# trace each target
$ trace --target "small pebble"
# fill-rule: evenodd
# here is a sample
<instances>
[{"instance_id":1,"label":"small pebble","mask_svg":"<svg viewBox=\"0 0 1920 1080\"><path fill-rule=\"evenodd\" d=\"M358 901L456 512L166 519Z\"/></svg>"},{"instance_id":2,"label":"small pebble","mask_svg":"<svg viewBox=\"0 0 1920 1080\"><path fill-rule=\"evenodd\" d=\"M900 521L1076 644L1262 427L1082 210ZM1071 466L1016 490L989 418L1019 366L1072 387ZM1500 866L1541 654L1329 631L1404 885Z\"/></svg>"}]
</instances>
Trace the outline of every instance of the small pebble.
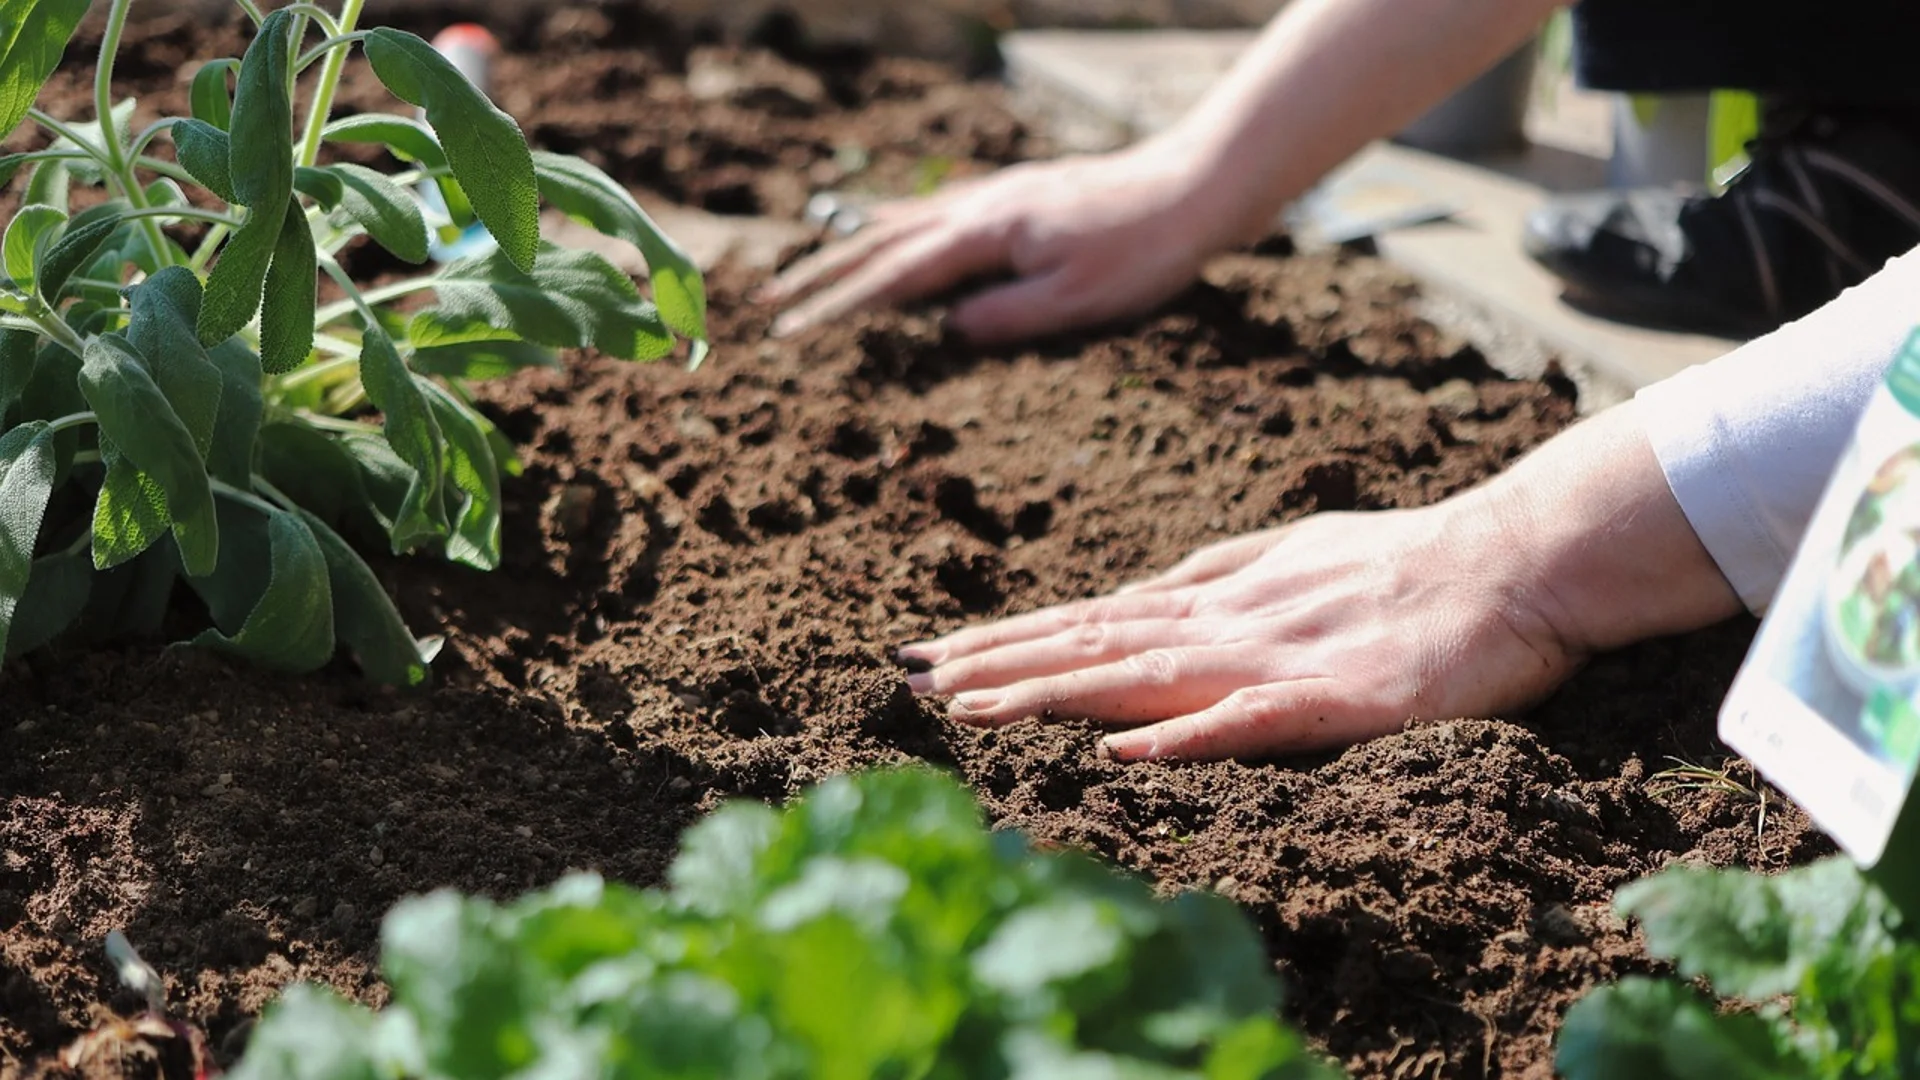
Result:
<instances>
[{"instance_id":1,"label":"small pebble","mask_svg":"<svg viewBox=\"0 0 1920 1080\"><path fill-rule=\"evenodd\" d=\"M384 854L380 848L376 846L369 851L368 858L368 862L372 865L378 867L384 863Z\"/></svg>"}]
</instances>

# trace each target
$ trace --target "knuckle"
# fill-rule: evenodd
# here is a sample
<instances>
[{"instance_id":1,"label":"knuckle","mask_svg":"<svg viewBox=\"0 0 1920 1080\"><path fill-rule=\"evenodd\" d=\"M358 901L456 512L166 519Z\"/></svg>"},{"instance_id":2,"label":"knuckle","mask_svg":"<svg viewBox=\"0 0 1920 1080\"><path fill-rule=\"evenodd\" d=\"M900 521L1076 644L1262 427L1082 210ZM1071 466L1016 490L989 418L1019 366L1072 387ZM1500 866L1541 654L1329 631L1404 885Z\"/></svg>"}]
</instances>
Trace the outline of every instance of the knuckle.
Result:
<instances>
[{"instance_id":1,"label":"knuckle","mask_svg":"<svg viewBox=\"0 0 1920 1080\"><path fill-rule=\"evenodd\" d=\"M1109 629L1105 624L1094 622L1085 622L1070 630L1073 648L1082 655L1097 655L1103 652L1110 637Z\"/></svg>"},{"instance_id":2,"label":"knuckle","mask_svg":"<svg viewBox=\"0 0 1920 1080\"><path fill-rule=\"evenodd\" d=\"M1186 666L1179 653L1165 649L1150 649L1128 657L1124 662L1128 674L1141 685L1153 687L1165 687L1175 685L1185 673Z\"/></svg>"}]
</instances>

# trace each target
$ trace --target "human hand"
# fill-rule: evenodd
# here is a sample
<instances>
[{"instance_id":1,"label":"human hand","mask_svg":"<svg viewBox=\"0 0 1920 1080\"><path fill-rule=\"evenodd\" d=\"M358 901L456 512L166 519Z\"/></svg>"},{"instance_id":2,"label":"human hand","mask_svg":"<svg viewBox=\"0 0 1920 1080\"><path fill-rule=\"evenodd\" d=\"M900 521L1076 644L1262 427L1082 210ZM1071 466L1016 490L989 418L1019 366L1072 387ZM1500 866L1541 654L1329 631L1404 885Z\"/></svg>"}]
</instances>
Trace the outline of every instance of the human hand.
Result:
<instances>
[{"instance_id":1,"label":"human hand","mask_svg":"<svg viewBox=\"0 0 1920 1080\"><path fill-rule=\"evenodd\" d=\"M1120 152L1017 165L979 179L961 182L934 196L881 205L862 231L807 257L780 275L760 295L767 303L784 304L808 297L775 320L774 336L786 336L858 309L903 303L936 294L976 275L1011 271L1016 280L981 292L955 305L948 323L975 342L1001 342L1086 325L1151 308L1192 281L1205 257L1238 237L1228 208L1201 196L1203 181L1191 158L1163 142L1149 142Z\"/></svg>"},{"instance_id":2,"label":"human hand","mask_svg":"<svg viewBox=\"0 0 1920 1080\"><path fill-rule=\"evenodd\" d=\"M1165 573L1104 598L1076 602L965 630L900 650L901 660L932 667L908 677L915 693L953 695L952 718L991 727L1030 717L1085 718L1132 729L1105 737L1101 749L1118 760L1197 759L1271 755L1341 746L1401 729L1409 720L1488 715L1536 701L1573 673L1585 652L1557 627L1547 572L1477 499L1465 496L1422 509L1321 515L1204 548Z\"/></svg>"}]
</instances>

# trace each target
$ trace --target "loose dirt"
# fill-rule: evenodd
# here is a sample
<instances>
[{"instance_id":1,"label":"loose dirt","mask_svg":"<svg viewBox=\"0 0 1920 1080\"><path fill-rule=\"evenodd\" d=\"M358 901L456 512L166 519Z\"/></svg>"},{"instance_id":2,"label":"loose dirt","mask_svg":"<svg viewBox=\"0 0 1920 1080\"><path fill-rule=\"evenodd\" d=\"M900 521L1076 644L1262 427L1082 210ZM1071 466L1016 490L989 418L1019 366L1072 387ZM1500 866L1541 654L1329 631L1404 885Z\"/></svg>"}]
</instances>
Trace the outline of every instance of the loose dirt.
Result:
<instances>
[{"instance_id":1,"label":"loose dirt","mask_svg":"<svg viewBox=\"0 0 1920 1080\"><path fill-rule=\"evenodd\" d=\"M1504 379L1468 347L1409 315L1412 284L1366 255L1294 256L1280 240L1217 260L1176 303L1112 331L991 353L944 339L936 311L863 316L791 341L769 342L748 274L724 267L711 276L718 348L702 372L573 357L568 368L486 387L484 408L523 446L524 474L506 482L506 566L487 576L416 559L374 561L416 629L447 633L433 693L408 697L364 687L346 666L292 680L153 645L37 655L0 677L0 1076L14 1077L130 1002L113 988L99 944L120 927L170 979L170 1005L230 1058L259 1009L288 981L312 978L374 1004L379 915L400 896L444 885L505 897L582 867L642 885L658 882L681 829L725 798L783 799L830 773L919 759L963 773L997 823L1098 852L1173 889L1214 888L1245 907L1291 988L1290 1017L1359 1077L1548 1077L1556 1018L1590 984L1650 967L1636 937L1608 913L1613 888L1676 859L1773 867L1826 850L1798 811L1727 786L1671 792L1654 775L1676 762L1720 763L1712 714L1753 629L1745 622L1604 657L1531 714L1426 724L1339 755L1263 763L1124 767L1097 759L1091 728L1028 722L990 733L956 727L908 693L891 648L971 621L1093 593L1170 564L1196 545L1316 511L1420 505L1475 483L1574 419L1566 384ZM977 172L1041 149L992 90L923 65L704 46L632 8L557 8L530 20L501 64L501 99L543 146L589 155L624 181L709 210L793 215L815 189L846 184L899 193L938 174ZM150 113L183 106L182 60L235 52L236 29L161 15L138 25L124 80ZM391 107L362 70L348 81L350 107ZM76 68L54 112L80 111L87 91Z\"/></svg>"}]
</instances>

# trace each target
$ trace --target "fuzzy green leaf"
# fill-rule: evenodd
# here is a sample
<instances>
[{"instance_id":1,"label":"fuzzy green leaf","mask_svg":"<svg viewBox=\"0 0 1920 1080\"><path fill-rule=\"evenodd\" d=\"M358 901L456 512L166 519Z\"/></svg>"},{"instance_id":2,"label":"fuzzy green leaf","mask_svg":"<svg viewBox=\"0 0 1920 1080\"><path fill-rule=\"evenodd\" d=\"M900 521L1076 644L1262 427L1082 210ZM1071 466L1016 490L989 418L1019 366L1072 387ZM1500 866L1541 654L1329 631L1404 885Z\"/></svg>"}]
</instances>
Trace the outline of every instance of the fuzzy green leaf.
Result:
<instances>
[{"instance_id":1,"label":"fuzzy green leaf","mask_svg":"<svg viewBox=\"0 0 1920 1080\"><path fill-rule=\"evenodd\" d=\"M104 204L73 219L63 233L46 250L35 271L36 284L41 296L50 304L56 304L64 293L68 281L77 270L86 265L119 226L125 206L118 204Z\"/></svg>"},{"instance_id":2,"label":"fuzzy green leaf","mask_svg":"<svg viewBox=\"0 0 1920 1080\"><path fill-rule=\"evenodd\" d=\"M239 71L240 61L230 58L205 62L196 72L190 86L189 100L192 117L225 132L231 124L233 103L228 81Z\"/></svg>"},{"instance_id":3,"label":"fuzzy green leaf","mask_svg":"<svg viewBox=\"0 0 1920 1080\"><path fill-rule=\"evenodd\" d=\"M415 316L409 326L409 337L417 347L433 347L488 340L521 339L556 348L591 347L612 357L641 360L658 358L671 351L673 340L653 304L643 299L631 278L597 254L542 245L540 259L531 274L521 272L500 252L453 262L433 279L438 303Z\"/></svg>"},{"instance_id":4,"label":"fuzzy green leaf","mask_svg":"<svg viewBox=\"0 0 1920 1080\"><path fill-rule=\"evenodd\" d=\"M184 119L175 124L171 130L179 164L199 183L226 203L238 202L231 175L231 142L228 133L208 122L197 119Z\"/></svg>"},{"instance_id":5,"label":"fuzzy green leaf","mask_svg":"<svg viewBox=\"0 0 1920 1080\"><path fill-rule=\"evenodd\" d=\"M70 211L70 194L72 175L64 163L57 160L48 160L37 163L31 172L21 199L21 205L49 205L65 213ZM5 183L4 178L0 178L0 183Z\"/></svg>"},{"instance_id":6,"label":"fuzzy green leaf","mask_svg":"<svg viewBox=\"0 0 1920 1080\"><path fill-rule=\"evenodd\" d=\"M510 262L524 271L532 269L539 249L538 195L531 155L519 126L475 88L443 55L418 36L386 28L372 30L363 46L379 79L400 98L423 109L445 152L450 167L471 200L475 212L497 241Z\"/></svg>"},{"instance_id":7,"label":"fuzzy green leaf","mask_svg":"<svg viewBox=\"0 0 1920 1080\"><path fill-rule=\"evenodd\" d=\"M446 440L447 494L450 501L456 491L465 496L460 505L449 507L451 524L446 550L450 560L483 570L493 570L499 566L501 509L499 472L481 418L443 388L426 379L415 378Z\"/></svg>"},{"instance_id":8,"label":"fuzzy green leaf","mask_svg":"<svg viewBox=\"0 0 1920 1080\"><path fill-rule=\"evenodd\" d=\"M425 263L428 257L427 228L419 205L413 195L378 172L358 165L343 163L327 167L326 171L341 183L343 191L339 204L341 213L364 230L376 242L402 260L416 264Z\"/></svg>"},{"instance_id":9,"label":"fuzzy green leaf","mask_svg":"<svg viewBox=\"0 0 1920 1080\"><path fill-rule=\"evenodd\" d=\"M311 529L296 515L277 510L267 515L267 540L270 568L267 583L236 635L229 635L216 628L204 631L193 639L191 644L233 654L272 670L300 673L316 670L330 660L334 646L333 606L326 559Z\"/></svg>"},{"instance_id":10,"label":"fuzzy green leaf","mask_svg":"<svg viewBox=\"0 0 1920 1080\"><path fill-rule=\"evenodd\" d=\"M10 629L0 621L0 637L6 659L25 655L49 643L66 631L80 618L91 596L94 575L89 559L83 554L54 553L35 560L25 592L14 609Z\"/></svg>"},{"instance_id":11,"label":"fuzzy green leaf","mask_svg":"<svg viewBox=\"0 0 1920 1080\"><path fill-rule=\"evenodd\" d=\"M6 427L8 414L19 401L33 373L39 336L33 331L22 329L0 329L0 428Z\"/></svg>"},{"instance_id":12,"label":"fuzzy green leaf","mask_svg":"<svg viewBox=\"0 0 1920 1080\"><path fill-rule=\"evenodd\" d=\"M171 523L166 496L156 479L134 466L105 435L99 441L105 475L96 498L92 527L91 553L95 569L106 570L132 560L168 534Z\"/></svg>"},{"instance_id":13,"label":"fuzzy green leaf","mask_svg":"<svg viewBox=\"0 0 1920 1080\"><path fill-rule=\"evenodd\" d=\"M384 332L370 327L363 340L360 377L370 399L383 414L385 438L393 450L414 472L390 534L394 553L400 554L447 535L448 528L441 490L445 458L445 440L422 390Z\"/></svg>"},{"instance_id":14,"label":"fuzzy green leaf","mask_svg":"<svg viewBox=\"0 0 1920 1080\"><path fill-rule=\"evenodd\" d=\"M57 151L84 150L89 152L87 157L69 160L67 163L75 178L88 185L100 185L106 178L106 172L95 156L107 153L107 144L103 127L97 120L67 125L74 138L63 135L53 141L49 149ZM130 134L129 128L137 103L136 99L124 99L110 107L114 130L124 153Z\"/></svg>"},{"instance_id":15,"label":"fuzzy green leaf","mask_svg":"<svg viewBox=\"0 0 1920 1080\"><path fill-rule=\"evenodd\" d=\"M316 307L317 251L309 223L296 201L288 201L265 283L260 332L260 358L266 374L282 374L303 365L312 353Z\"/></svg>"},{"instance_id":16,"label":"fuzzy green leaf","mask_svg":"<svg viewBox=\"0 0 1920 1080\"><path fill-rule=\"evenodd\" d=\"M323 130L323 136L327 141L384 145L398 157L429 169L446 168L446 156L432 130L424 123L409 117L376 113L364 113L333 120Z\"/></svg>"},{"instance_id":17,"label":"fuzzy green leaf","mask_svg":"<svg viewBox=\"0 0 1920 1080\"><path fill-rule=\"evenodd\" d=\"M368 678L383 685L407 688L424 686L430 678L429 653L421 648L374 573L354 550L320 518L302 509L301 516L316 537L326 560L333 601L336 636L348 649Z\"/></svg>"},{"instance_id":18,"label":"fuzzy green leaf","mask_svg":"<svg viewBox=\"0 0 1920 1080\"><path fill-rule=\"evenodd\" d=\"M231 123L228 162L233 201L249 208L243 226L231 237L209 277L198 329L202 342L210 346L237 333L262 311L262 299L277 246L283 242L288 212L298 212L293 200L292 113L288 76L292 16L282 9L268 16L241 61ZM262 356L270 371L276 356ZM276 342L291 350L292 339Z\"/></svg>"},{"instance_id":19,"label":"fuzzy green leaf","mask_svg":"<svg viewBox=\"0 0 1920 1080\"><path fill-rule=\"evenodd\" d=\"M266 1012L248 1040L246 1057L226 1075L229 1080L378 1080L389 1073L379 1067L371 1052L376 1043L373 1017L318 986L292 985Z\"/></svg>"},{"instance_id":20,"label":"fuzzy green leaf","mask_svg":"<svg viewBox=\"0 0 1920 1080\"><path fill-rule=\"evenodd\" d=\"M1624 915L1639 919L1652 954L1673 959L1683 975L1706 977L1718 993L1759 1000L1796 990L1805 974L1846 927L1855 930L1854 937L1873 936L1868 945L1885 940L1884 928L1857 925L1856 913L1866 897L1866 881L1846 859L1832 859L1773 876L1737 871L1678 867L1628 885L1618 892L1615 906Z\"/></svg>"},{"instance_id":21,"label":"fuzzy green leaf","mask_svg":"<svg viewBox=\"0 0 1920 1080\"><path fill-rule=\"evenodd\" d=\"M261 386L263 374L259 358L238 339L230 339L208 351L209 360L221 375L220 405L212 442L206 458L210 475L243 490L250 490L256 440L262 424L264 408Z\"/></svg>"},{"instance_id":22,"label":"fuzzy green leaf","mask_svg":"<svg viewBox=\"0 0 1920 1080\"><path fill-rule=\"evenodd\" d=\"M219 552L219 533L209 481L193 437L157 385L144 362L125 338L111 333L89 341L79 376L80 389L97 415L102 434L114 443L134 466L151 476L165 493L184 568L193 577L212 572Z\"/></svg>"},{"instance_id":23,"label":"fuzzy green leaf","mask_svg":"<svg viewBox=\"0 0 1920 1080\"><path fill-rule=\"evenodd\" d=\"M0 13L0 137L10 134L27 114L41 88L57 66L71 36L89 6L89 0L9 0Z\"/></svg>"},{"instance_id":24,"label":"fuzzy green leaf","mask_svg":"<svg viewBox=\"0 0 1920 1080\"><path fill-rule=\"evenodd\" d=\"M1715 1005L1681 983L1633 977L1593 991L1570 1009L1561 1028L1555 1065L1566 1080L1699 1080L1716 1077L1738 1077L1742 1080L1802 1080L1810 1074L1792 1052L1789 1034L1777 1023L1748 1013L1720 1014Z\"/></svg>"},{"instance_id":25,"label":"fuzzy green leaf","mask_svg":"<svg viewBox=\"0 0 1920 1080\"><path fill-rule=\"evenodd\" d=\"M331 211L337 207L344 193L343 186L338 178L324 168L300 166L296 168L294 185L297 192L308 196L324 209Z\"/></svg>"},{"instance_id":26,"label":"fuzzy green leaf","mask_svg":"<svg viewBox=\"0 0 1920 1080\"><path fill-rule=\"evenodd\" d=\"M37 268L60 226L66 222L68 216L62 209L45 205L27 205L21 207L6 227L4 241L0 245L0 267L22 291L33 292Z\"/></svg>"},{"instance_id":27,"label":"fuzzy green leaf","mask_svg":"<svg viewBox=\"0 0 1920 1080\"><path fill-rule=\"evenodd\" d=\"M463 1077L472 1080L500 1080L532 1065L537 1058L535 1037L527 1023L537 1014L530 999L537 992L523 977L509 944L495 931L492 906L483 901L469 902L446 890L401 901L386 915L381 932L382 966L396 994L406 996L416 1020L430 1075Z\"/></svg>"},{"instance_id":28,"label":"fuzzy green leaf","mask_svg":"<svg viewBox=\"0 0 1920 1080\"><path fill-rule=\"evenodd\" d=\"M700 272L690 257L659 229L627 190L602 171L579 158L542 151L533 156L541 195L556 208L602 233L631 243L641 251L648 264L653 298L666 325L686 337L702 341L707 338L705 288Z\"/></svg>"},{"instance_id":29,"label":"fuzzy green leaf","mask_svg":"<svg viewBox=\"0 0 1920 1080\"><path fill-rule=\"evenodd\" d=\"M230 125L230 169L237 201L252 209L277 211L291 197L293 177L293 109L289 90L293 16L282 9L267 16L240 62Z\"/></svg>"},{"instance_id":30,"label":"fuzzy green leaf","mask_svg":"<svg viewBox=\"0 0 1920 1080\"><path fill-rule=\"evenodd\" d=\"M529 342L513 340L467 342L458 344L417 349L412 358L411 368L421 374L471 381L499 378L530 368L556 368L561 365L549 349Z\"/></svg>"},{"instance_id":31,"label":"fuzzy green leaf","mask_svg":"<svg viewBox=\"0 0 1920 1080\"><path fill-rule=\"evenodd\" d=\"M36 422L18 426L0 437L0 654L4 654L17 607L28 587L33 568L33 553L55 481L56 467L53 433L48 424Z\"/></svg>"},{"instance_id":32,"label":"fuzzy green leaf","mask_svg":"<svg viewBox=\"0 0 1920 1080\"><path fill-rule=\"evenodd\" d=\"M131 314L125 336L146 363L152 377L193 438L196 448L204 458L212 444L223 395L223 379L199 341L195 328L203 297L198 279L186 267L167 267L128 292Z\"/></svg>"}]
</instances>

